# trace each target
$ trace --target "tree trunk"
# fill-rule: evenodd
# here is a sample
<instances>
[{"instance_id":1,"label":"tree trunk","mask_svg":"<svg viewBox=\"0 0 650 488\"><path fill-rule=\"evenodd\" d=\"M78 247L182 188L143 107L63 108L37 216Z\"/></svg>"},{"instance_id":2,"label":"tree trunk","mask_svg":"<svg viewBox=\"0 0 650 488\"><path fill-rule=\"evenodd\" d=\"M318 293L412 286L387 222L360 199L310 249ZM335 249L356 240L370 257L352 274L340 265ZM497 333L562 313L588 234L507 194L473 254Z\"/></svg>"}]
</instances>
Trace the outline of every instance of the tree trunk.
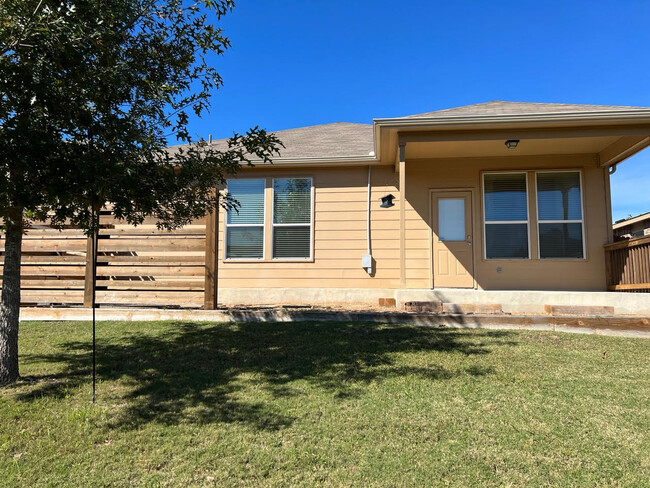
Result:
<instances>
[{"instance_id":1,"label":"tree trunk","mask_svg":"<svg viewBox=\"0 0 650 488\"><path fill-rule=\"evenodd\" d=\"M22 217L22 208L12 208L5 222L5 249L2 288L0 306L0 386L15 382L19 377L18 354L18 340L20 297L20 275L23 222Z\"/></svg>"}]
</instances>

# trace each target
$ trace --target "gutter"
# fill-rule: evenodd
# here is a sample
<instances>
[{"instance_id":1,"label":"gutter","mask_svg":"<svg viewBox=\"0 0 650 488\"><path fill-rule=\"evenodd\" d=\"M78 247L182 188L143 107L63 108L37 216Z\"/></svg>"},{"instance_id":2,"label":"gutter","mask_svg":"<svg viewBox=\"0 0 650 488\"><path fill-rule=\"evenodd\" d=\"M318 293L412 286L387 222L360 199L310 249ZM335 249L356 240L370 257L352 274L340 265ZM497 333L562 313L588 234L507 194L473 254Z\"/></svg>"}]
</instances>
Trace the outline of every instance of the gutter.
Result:
<instances>
[{"instance_id":1,"label":"gutter","mask_svg":"<svg viewBox=\"0 0 650 488\"><path fill-rule=\"evenodd\" d=\"M308 164L312 166L345 166L378 165L380 162L377 156L339 156L341 157L319 158L311 158L307 157L303 158L280 158L271 160L274 167L279 166L290 166ZM250 160L254 165L258 164L262 164L262 160ZM245 165L242 169L246 169Z\"/></svg>"},{"instance_id":2,"label":"gutter","mask_svg":"<svg viewBox=\"0 0 650 488\"><path fill-rule=\"evenodd\" d=\"M446 116L415 118L380 118L372 120L377 127L394 128L408 128L449 126L453 127L464 125L478 126L508 124L520 124L527 123L545 125L556 124L560 122L574 123L579 122L593 124L603 123L610 124L614 122L622 123L641 122L650 122L650 109L645 110L615 111L598 111L592 112L570 113L524 114L498 115L454 116Z\"/></svg>"}]
</instances>

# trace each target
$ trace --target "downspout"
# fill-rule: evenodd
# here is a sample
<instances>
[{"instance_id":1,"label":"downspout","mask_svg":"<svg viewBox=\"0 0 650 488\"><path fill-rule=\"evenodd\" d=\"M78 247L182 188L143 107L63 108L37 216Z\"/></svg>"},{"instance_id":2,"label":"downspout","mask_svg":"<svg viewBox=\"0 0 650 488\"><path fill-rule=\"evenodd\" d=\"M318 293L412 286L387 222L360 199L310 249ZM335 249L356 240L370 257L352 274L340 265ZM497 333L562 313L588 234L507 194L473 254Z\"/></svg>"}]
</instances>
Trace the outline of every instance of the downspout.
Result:
<instances>
[{"instance_id":1,"label":"downspout","mask_svg":"<svg viewBox=\"0 0 650 488\"><path fill-rule=\"evenodd\" d=\"M368 167L367 196L367 254L371 256L371 235L370 231L371 219L371 171L372 167L370 164Z\"/></svg>"},{"instance_id":2,"label":"downspout","mask_svg":"<svg viewBox=\"0 0 650 488\"><path fill-rule=\"evenodd\" d=\"M369 275L373 275L373 259L371 253L371 227L370 229L371 221L371 170L372 166L368 165L367 195L367 219L366 226L367 248L367 253L362 256L362 266Z\"/></svg>"}]
</instances>

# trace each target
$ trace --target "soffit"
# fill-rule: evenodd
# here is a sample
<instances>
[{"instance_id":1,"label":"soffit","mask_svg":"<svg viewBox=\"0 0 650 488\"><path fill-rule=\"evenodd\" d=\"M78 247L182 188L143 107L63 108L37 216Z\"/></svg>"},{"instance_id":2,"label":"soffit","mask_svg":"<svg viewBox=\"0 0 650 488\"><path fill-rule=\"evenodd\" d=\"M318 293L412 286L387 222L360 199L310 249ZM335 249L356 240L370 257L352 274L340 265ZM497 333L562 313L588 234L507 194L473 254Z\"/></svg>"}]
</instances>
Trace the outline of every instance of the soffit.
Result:
<instances>
[{"instance_id":1,"label":"soffit","mask_svg":"<svg viewBox=\"0 0 650 488\"><path fill-rule=\"evenodd\" d=\"M505 145L505 140L471 141L412 142L406 144L406 160L413 159L483 157L498 157L564 154L591 154L598 153L618 140L618 137L612 136L610 137L595 137L573 138L520 140L516 149L508 149Z\"/></svg>"}]
</instances>

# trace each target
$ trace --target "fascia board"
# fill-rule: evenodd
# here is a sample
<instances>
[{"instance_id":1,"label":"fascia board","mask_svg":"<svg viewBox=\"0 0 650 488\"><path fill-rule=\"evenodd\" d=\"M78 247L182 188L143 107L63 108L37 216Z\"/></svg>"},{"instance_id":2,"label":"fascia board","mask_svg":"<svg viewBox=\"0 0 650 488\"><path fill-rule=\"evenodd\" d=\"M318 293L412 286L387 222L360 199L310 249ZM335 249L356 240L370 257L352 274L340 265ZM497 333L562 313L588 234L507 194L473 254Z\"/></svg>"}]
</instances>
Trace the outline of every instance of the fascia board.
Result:
<instances>
[{"instance_id":1,"label":"fascia board","mask_svg":"<svg viewBox=\"0 0 650 488\"><path fill-rule=\"evenodd\" d=\"M347 166L372 165L376 165L380 163L376 156L364 156L360 157L356 156L340 156L342 157L320 158L286 158L272 159L271 167L284 166ZM252 160L253 165L258 166L266 165L260 160Z\"/></svg>"},{"instance_id":2,"label":"fascia board","mask_svg":"<svg viewBox=\"0 0 650 488\"><path fill-rule=\"evenodd\" d=\"M490 126L496 127L528 124L535 126L574 124L586 124L593 125L602 124L635 123L641 122L650 123L650 109L646 110L616 111L607 111L572 113L525 114L490 116L483 115L475 116L453 116L410 119L398 118L382 118L374 119L373 123L380 128L393 129L413 129L437 127L442 128L446 127L455 129L463 127Z\"/></svg>"}]
</instances>

